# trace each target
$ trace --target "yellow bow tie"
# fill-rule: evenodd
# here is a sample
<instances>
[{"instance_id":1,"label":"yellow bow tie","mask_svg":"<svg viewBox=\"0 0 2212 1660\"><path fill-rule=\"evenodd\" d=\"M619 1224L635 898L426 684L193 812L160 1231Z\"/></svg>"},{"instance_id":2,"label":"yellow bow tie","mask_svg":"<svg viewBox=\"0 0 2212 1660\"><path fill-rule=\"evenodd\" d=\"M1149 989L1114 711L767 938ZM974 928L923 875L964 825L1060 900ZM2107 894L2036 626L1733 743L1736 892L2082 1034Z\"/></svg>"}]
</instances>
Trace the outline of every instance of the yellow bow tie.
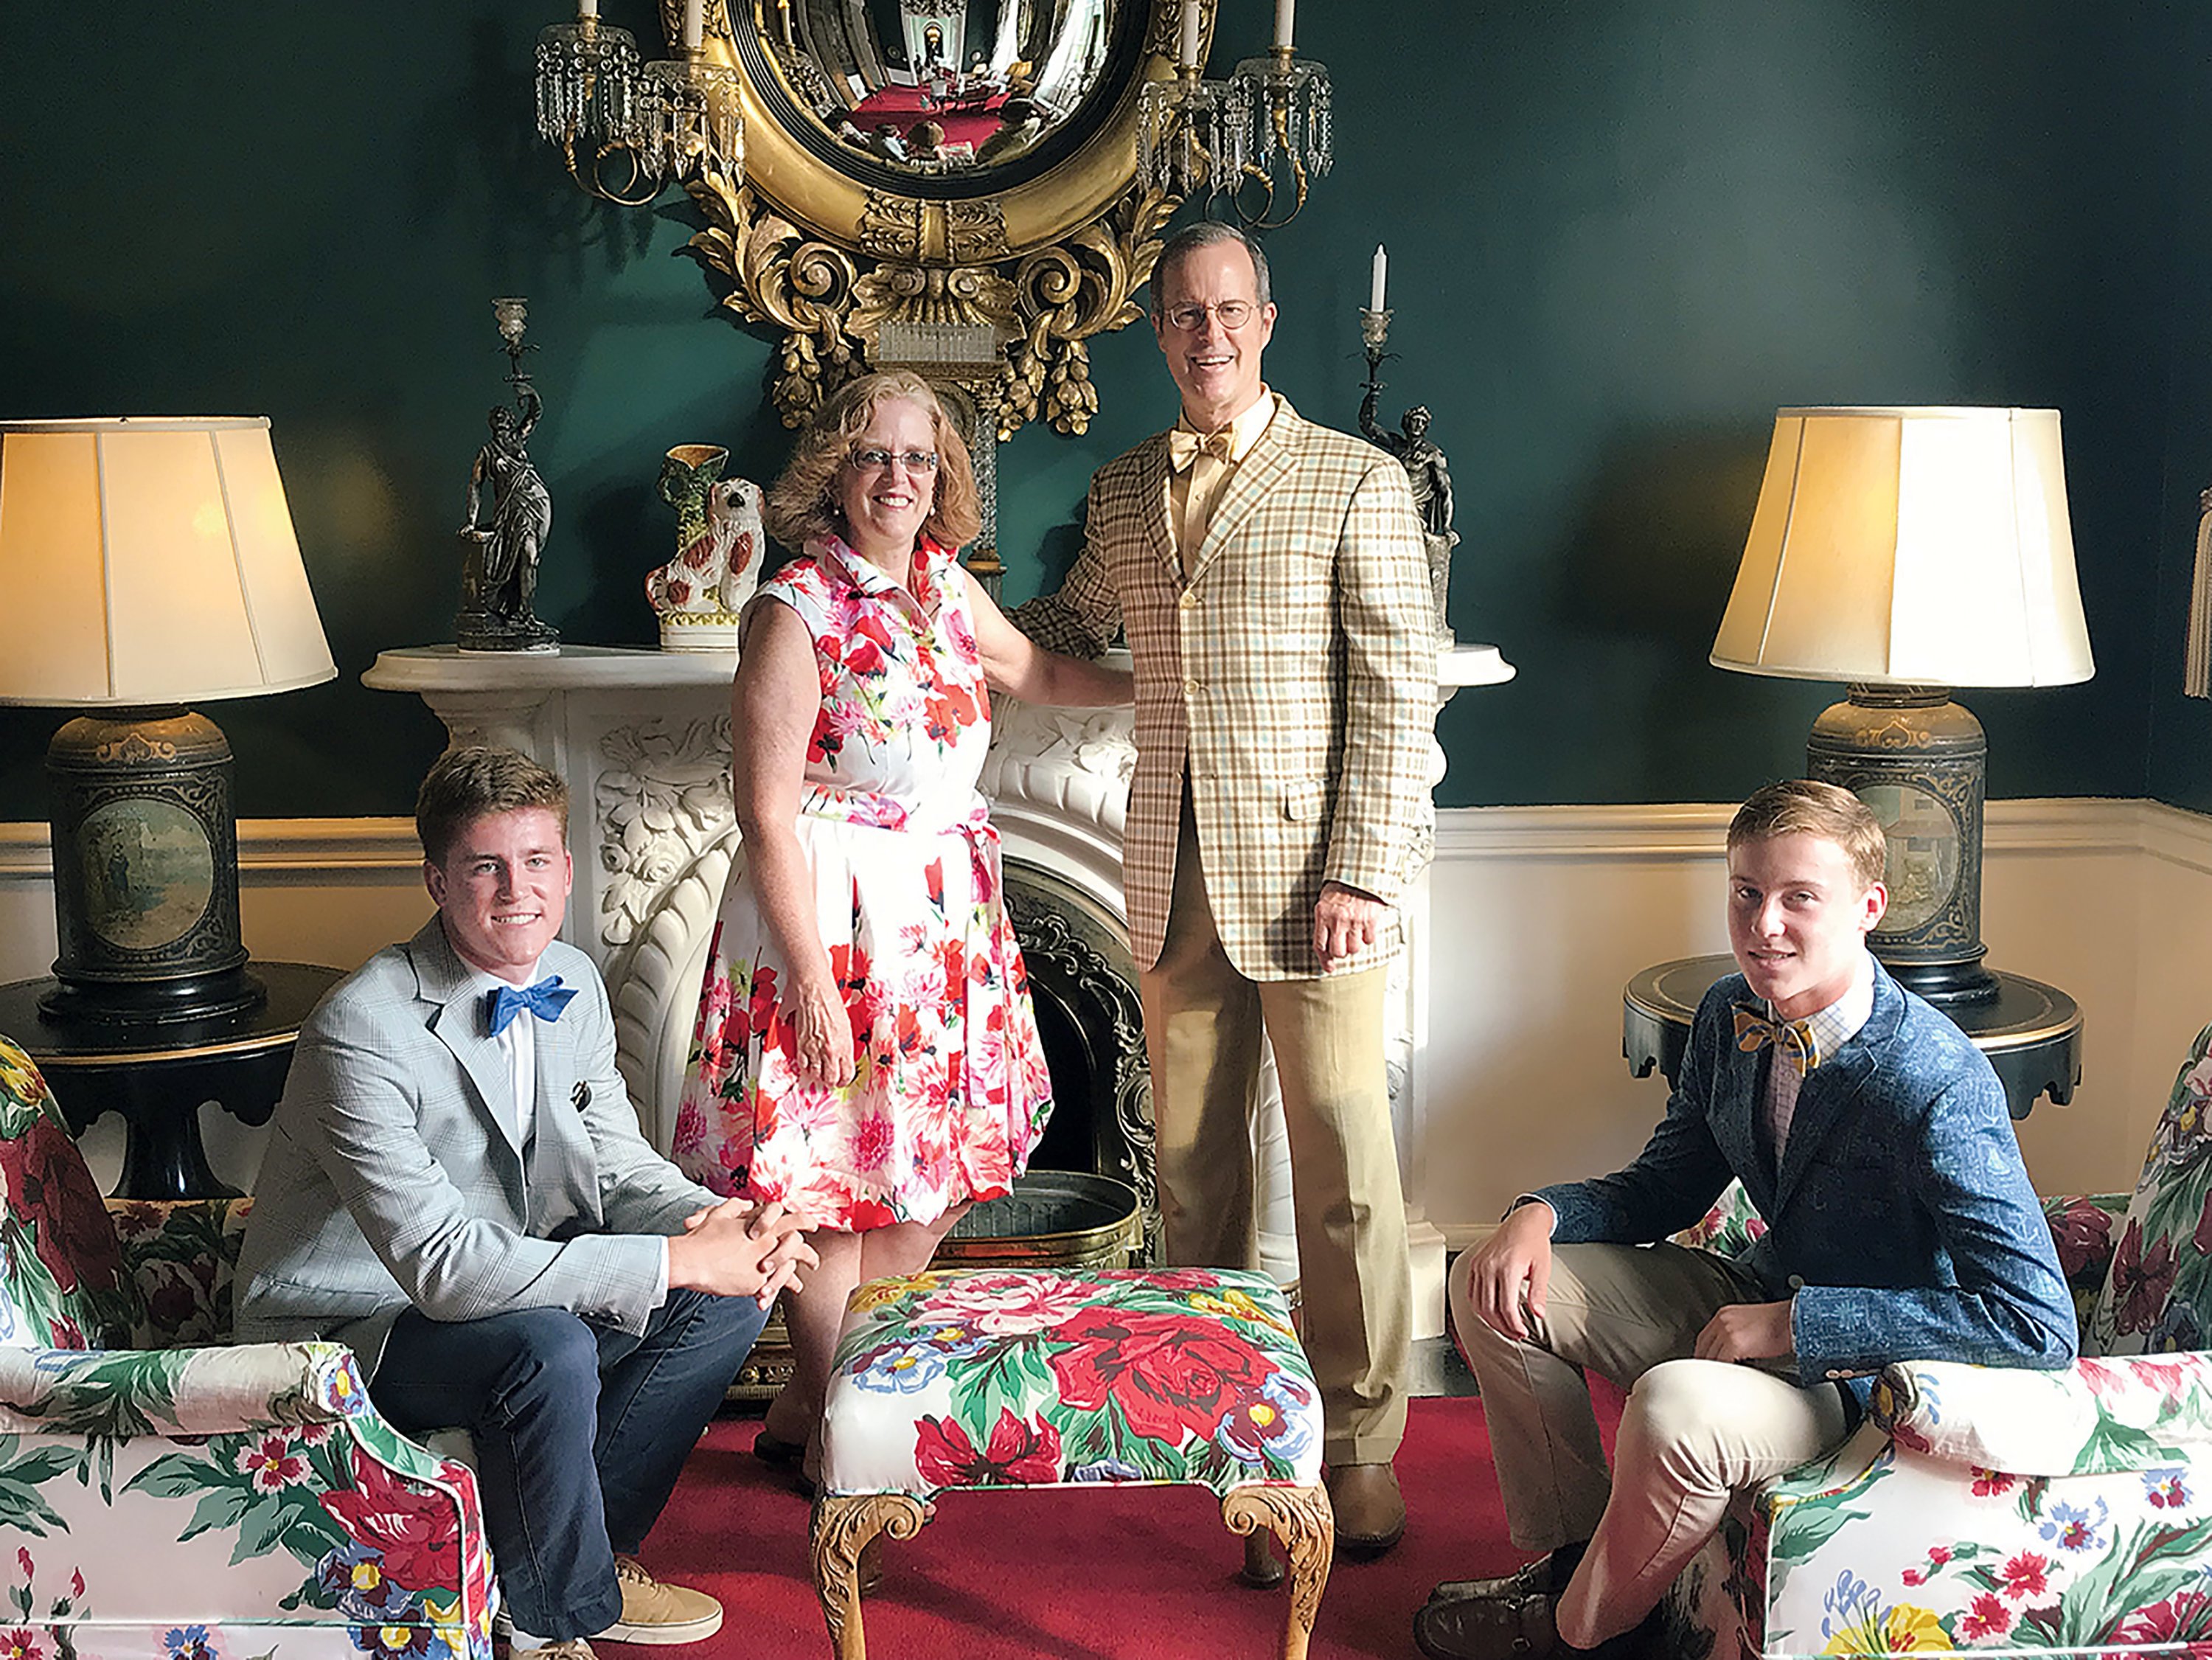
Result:
<instances>
[{"instance_id":1,"label":"yellow bow tie","mask_svg":"<svg viewBox=\"0 0 2212 1660\"><path fill-rule=\"evenodd\" d=\"M1733 1007L1736 1045L1741 1052L1754 1053L1771 1043L1802 1079L1820 1063L1821 1056L1808 1020L1775 1021L1747 1005Z\"/></svg>"},{"instance_id":2,"label":"yellow bow tie","mask_svg":"<svg viewBox=\"0 0 2212 1660\"><path fill-rule=\"evenodd\" d=\"M1225 463L1233 458L1233 430L1226 427L1211 435L1202 435L1177 426L1168 432L1172 471L1178 474L1188 471L1200 453L1209 454Z\"/></svg>"}]
</instances>

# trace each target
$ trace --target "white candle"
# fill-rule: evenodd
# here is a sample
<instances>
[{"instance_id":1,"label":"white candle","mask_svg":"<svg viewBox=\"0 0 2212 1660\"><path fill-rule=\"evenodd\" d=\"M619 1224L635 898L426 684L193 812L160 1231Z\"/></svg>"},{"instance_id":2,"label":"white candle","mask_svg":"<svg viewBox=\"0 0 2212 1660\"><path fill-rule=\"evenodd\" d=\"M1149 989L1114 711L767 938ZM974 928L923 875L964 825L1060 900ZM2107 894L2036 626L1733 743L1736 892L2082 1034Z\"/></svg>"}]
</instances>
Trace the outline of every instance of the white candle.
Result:
<instances>
[{"instance_id":1,"label":"white candle","mask_svg":"<svg viewBox=\"0 0 2212 1660\"><path fill-rule=\"evenodd\" d=\"M697 50L702 46L703 33L703 0L685 0L683 26L683 44L687 50Z\"/></svg>"},{"instance_id":2,"label":"white candle","mask_svg":"<svg viewBox=\"0 0 2212 1660\"><path fill-rule=\"evenodd\" d=\"M1199 0L1182 0L1178 61L1178 68L1196 68L1200 62L1200 9Z\"/></svg>"},{"instance_id":3,"label":"white candle","mask_svg":"<svg viewBox=\"0 0 2212 1660\"><path fill-rule=\"evenodd\" d=\"M1370 309L1378 313L1385 308L1387 254L1383 245L1378 244L1374 254L1371 266Z\"/></svg>"},{"instance_id":4,"label":"white candle","mask_svg":"<svg viewBox=\"0 0 2212 1660\"><path fill-rule=\"evenodd\" d=\"M1292 46L1295 0L1275 0L1274 45L1278 49L1289 50Z\"/></svg>"},{"instance_id":5,"label":"white candle","mask_svg":"<svg viewBox=\"0 0 2212 1660\"><path fill-rule=\"evenodd\" d=\"M578 0L577 17L580 21L595 19L598 15L598 0Z\"/></svg>"}]
</instances>

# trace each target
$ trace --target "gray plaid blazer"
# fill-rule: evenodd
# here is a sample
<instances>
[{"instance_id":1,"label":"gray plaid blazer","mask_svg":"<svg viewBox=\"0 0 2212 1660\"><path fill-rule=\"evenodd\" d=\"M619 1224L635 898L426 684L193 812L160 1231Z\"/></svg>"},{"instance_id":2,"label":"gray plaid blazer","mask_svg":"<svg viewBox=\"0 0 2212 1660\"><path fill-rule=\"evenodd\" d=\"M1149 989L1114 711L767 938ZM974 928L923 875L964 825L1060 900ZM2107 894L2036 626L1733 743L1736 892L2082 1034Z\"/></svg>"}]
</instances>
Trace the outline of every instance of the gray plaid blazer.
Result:
<instances>
[{"instance_id":1,"label":"gray plaid blazer","mask_svg":"<svg viewBox=\"0 0 2212 1660\"><path fill-rule=\"evenodd\" d=\"M238 1265L237 1335L242 1342L330 1337L351 1345L372 1376L393 1321L410 1304L438 1321L465 1321L524 1307L559 1307L639 1333L655 1305L666 1236L716 1196L687 1180L644 1140L616 1062L613 1028L604 983L587 956L556 940L541 965L579 992L556 1022L541 1022L536 1034L537 1103L530 1140L516 1144L508 1069L471 979L434 915L411 941L384 949L328 994L303 1028L262 1165Z\"/></svg>"},{"instance_id":2,"label":"gray plaid blazer","mask_svg":"<svg viewBox=\"0 0 2212 1660\"><path fill-rule=\"evenodd\" d=\"M1377 447L1304 420L1279 397L1276 414L1225 484L1186 581L1168 520L1169 442L1159 434L1099 470L1090 489L1086 546L1058 594L1022 608L1018 619L1048 644L1102 651L1120 623L1133 654L1138 755L1123 846L1133 954L1141 967L1157 963L1164 937L1187 766L1208 895L1227 956L1240 972L1256 981L1315 977L1323 971L1312 942L1314 907L1323 881L1333 879L1396 903L1411 873L1435 713L1436 636L1421 531L1402 465ZM1388 961L1401 937L1395 918L1373 946L1343 965L1354 971Z\"/></svg>"}]
</instances>

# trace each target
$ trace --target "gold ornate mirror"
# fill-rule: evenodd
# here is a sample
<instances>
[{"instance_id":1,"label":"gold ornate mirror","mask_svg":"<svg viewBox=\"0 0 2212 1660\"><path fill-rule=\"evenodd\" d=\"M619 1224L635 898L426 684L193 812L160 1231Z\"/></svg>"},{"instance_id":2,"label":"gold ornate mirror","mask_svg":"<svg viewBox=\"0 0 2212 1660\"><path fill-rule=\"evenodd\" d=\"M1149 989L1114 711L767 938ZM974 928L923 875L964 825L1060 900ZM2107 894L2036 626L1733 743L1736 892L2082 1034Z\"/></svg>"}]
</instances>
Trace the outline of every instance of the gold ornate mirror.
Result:
<instances>
[{"instance_id":1,"label":"gold ornate mirror","mask_svg":"<svg viewBox=\"0 0 2212 1660\"><path fill-rule=\"evenodd\" d=\"M1064 434L1083 433L1097 407L1085 341L1142 316L1133 294L1148 277L1177 199L1135 187L1139 88L1170 75L1179 10L1175 0L710 0L704 55L739 72L745 133L742 181L709 172L686 185L708 221L686 250L728 289L721 302L742 320L781 328L784 337L773 399L787 425L797 426L840 381L868 368L899 364L963 390L1001 438L1040 418ZM682 0L661 0L664 27L674 24ZM1215 0L1202 0L1203 28L1210 39Z\"/></svg>"},{"instance_id":2,"label":"gold ornate mirror","mask_svg":"<svg viewBox=\"0 0 2212 1660\"><path fill-rule=\"evenodd\" d=\"M733 42L777 127L854 182L896 193L957 202L1009 197L1012 213L1041 212L1053 236L1085 182L1072 175L1025 198L1019 187L1052 172L1105 124L1139 64L1149 0L800 0L798 5L761 6L755 28ZM1117 193L1104 153L1097 155L1098 206Z\"/></svg>"}]
</instances>

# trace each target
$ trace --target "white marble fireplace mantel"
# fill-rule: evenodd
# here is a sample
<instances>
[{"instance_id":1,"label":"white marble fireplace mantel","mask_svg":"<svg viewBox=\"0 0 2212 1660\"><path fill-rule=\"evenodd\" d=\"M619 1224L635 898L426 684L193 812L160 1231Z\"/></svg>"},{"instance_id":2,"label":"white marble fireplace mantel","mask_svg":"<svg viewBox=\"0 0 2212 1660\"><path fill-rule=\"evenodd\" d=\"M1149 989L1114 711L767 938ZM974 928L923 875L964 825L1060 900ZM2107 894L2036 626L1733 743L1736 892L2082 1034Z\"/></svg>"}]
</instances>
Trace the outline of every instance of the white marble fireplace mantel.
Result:
<instances>
[{"instance_id":1,"label":"white marble fireplace mantel","mask_svg":"<svg viewBox=\"0 0 2212 1660\"><path fill-rule=\"evenodd\" d=\"M518 750L563 776L573 793L569 841L576 881L562 936L592 956L605 976L616 1012L619 1061L650 1138L667 1146L707 948L738 836L730 793L730 685L735 654L566 645L556 654L464 654L451 645L387 650L362 678L369 687L420 695L459 743L495 743ZM1126 926L1121 885L1121 842L1134 751L1131 710L1039 708L995 699L993 743L981 781L1008 856L1049 870L1081 889L1106 914ZM1429 1097L1429 879L1426 860L1404 906L1409 946L1392 975L1391 1090L1401 1161L1421 1142ZM1287 1158L1279 1107L1261 1129L1262 1256L1273 1270L1291 1244L1285 1213ZM1516 672L1492 646L1454 644L1438 654L1439 703L1463 687L1504 683ZM1424 1326L1441 1327L1441 1236L1416 1253ZM1444 755L1431 744L1431 787L1444 775Z\"/></svg>"}]
</instances>

